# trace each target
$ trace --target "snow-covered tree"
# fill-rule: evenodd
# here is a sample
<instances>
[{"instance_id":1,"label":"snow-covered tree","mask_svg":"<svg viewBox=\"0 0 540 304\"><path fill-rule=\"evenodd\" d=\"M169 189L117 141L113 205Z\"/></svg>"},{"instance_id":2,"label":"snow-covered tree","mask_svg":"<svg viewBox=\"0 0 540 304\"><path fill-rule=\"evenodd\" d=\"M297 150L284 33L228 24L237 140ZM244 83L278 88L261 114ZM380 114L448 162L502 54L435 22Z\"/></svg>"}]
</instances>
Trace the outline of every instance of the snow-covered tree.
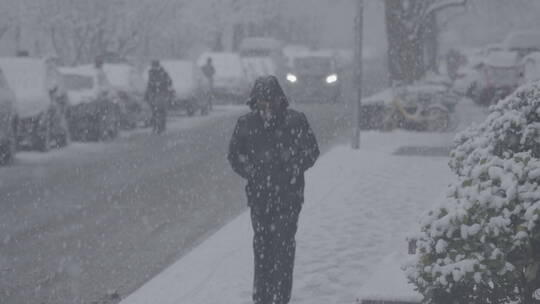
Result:
<instances>
[{"instance_id":1,"label":"snow-covered tree","mask_svg":"<svg viewBox=\"0 0 540 304\"><path fill-rule=\"evenodd\" d=\"M80 63L91 62L95 57L104 53L115 53L122 57L133 54L142 47L148 32L152 31L161 14L167 11L170 2L163 0L156 1L142 0L96 0L92 1L72 0L50 0L46 1L36 1L33 6L37 16L34 20L38 29L48 40L54 51L58 56L68 63Z\"/></svg>"},{"instance_id":2,"label":"snow-covered tree","mask_svg":"<svg viewBox=\"0 0 540 304\"><path fill-rule=\"evenodd\" d=\"M491 113L485 121L477 126L473 126L456 137L457 146L451 153L450 167L457 174L457 179L450 187L446 198L441 205L428 213L422 221L422 231L418 239L418 251L413 262L405 268L409 279L426 298L428 303L509 303L531 303L533 290L540 287L540 82L518 89L515 93L491 108Z\"/></svg>"}]
</instances>

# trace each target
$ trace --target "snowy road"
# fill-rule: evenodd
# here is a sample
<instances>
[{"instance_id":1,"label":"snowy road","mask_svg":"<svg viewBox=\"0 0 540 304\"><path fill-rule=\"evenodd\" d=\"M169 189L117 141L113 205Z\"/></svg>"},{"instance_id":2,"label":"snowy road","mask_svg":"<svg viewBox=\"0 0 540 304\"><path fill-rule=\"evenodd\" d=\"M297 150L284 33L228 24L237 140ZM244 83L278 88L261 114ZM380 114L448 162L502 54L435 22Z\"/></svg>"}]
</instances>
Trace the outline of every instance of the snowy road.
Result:
<instances>
[{"instance_id":1,"label":"snowy road","mask_svg":"<svg viewBox=\"0 0 540 304\"><path fill-rule=\"evenodd\" d=\"M20 153L14 166L0 169L0 297L2 303L85 303L112 298L108 293L126 295L184 254L243 210L245 206L242 181L231 172L225 157L228 142L235 120L245 109L219 108L211 119L199 118L177 118L164 136L149 136L146 131L137 131L125 134L116 142L93 144L74 144L66 149L45 154L33 153ZM343 133L346 123L346 108L331 106L312 106L301 109L306 112L324 150Z\"/></svg>"}]
</instances>

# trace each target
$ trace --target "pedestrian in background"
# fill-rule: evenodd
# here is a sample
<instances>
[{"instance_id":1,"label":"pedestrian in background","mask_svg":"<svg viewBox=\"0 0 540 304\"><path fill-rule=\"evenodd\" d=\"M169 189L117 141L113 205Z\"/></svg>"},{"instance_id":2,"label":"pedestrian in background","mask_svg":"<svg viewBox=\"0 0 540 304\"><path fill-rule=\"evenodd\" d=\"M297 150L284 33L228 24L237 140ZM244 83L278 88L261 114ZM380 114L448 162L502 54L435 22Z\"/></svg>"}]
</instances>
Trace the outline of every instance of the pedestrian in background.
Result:
<instances>
[{"instance_id":1,"label":"pedestrian in background","mask_svg":"<svg viewBox=\"0 0 540 304\"><path fill-rule=\"evenodd\" d=\"M149 72L148 82L145 94L145 100L150 106L152 114L151 121L152 129L153 133L160 134L166 130L166 124L167 108L171 101L174 93L173 90L171 78L162 66L158 60L153 60Z\"/></svg>"}]
</instances>

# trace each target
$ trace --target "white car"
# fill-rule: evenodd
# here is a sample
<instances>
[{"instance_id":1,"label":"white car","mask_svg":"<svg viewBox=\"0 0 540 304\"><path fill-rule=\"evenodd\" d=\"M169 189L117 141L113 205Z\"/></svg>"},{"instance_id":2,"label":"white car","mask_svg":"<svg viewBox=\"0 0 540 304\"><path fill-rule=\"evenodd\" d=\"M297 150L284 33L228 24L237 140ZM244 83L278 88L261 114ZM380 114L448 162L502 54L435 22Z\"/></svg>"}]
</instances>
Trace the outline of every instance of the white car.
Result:
<instances>
[{"instance_id":1,"label":"white car","mask_svg":"<svg viewBox=\"0 0 540 304\"><path fill-rule=\"evenodd\" d=\"M512 32L506 36L501 44L504 50L510 51L517 52L519 57L522 58L530 53L540 51L540 31L526 30L518 31Z\"/></svg>"},{"instance_id":2,"label":"white car","mask_svg":"<svg viewBox=\"0 0 540 304\"><path fill-rule=\"evenodd\" d=\"M471 91L477 92L472 94L474 101L481 105L490 105L512 93L520 84L522 76L522 69L519 62L519 53L515 51L497 51L490 54L480 67L477 79Z\"/></svg>"},{"instance_id":3,"label":"white car","mask_svg":"<svg viewBox=\"0 0 540 304\"><path fill-rule=\"evenodd\" d=\"M299 53L293 56L291 65L288 67L286 77L283 83L284 88L288 94L294 101L303 102L328 102L335 103L340 100L342 76L339 71L337 65L334 55L330 52L322 51L307 51L309 52Z\"/></svg>"},{"instance_id":4,"label":"white car","mask_svg":"<svg viewBox=\"0 0 540 304\"><path fill-rule=\"evenodd\" d=\"M215 71L213 83L213 94L218 100L225 101L239 101L243 102L247 97L249 88L249 84L245 74L242 61L239 55L235 53L221 52L206 52L201 54L196 63L199 68L205 65L208 58L211 58Z\"/></svg>"},{"instance_id":5,"label":"white car","mask_svg":"<svg viewBox=\"0 0 540 304\"><path fill-rule=\"evenodd\" d=\"M185 110L188 116L192 115L199 109L203 115L209 112L209 104L203 93L205 80L200 69L194 62L186 60L161 60L161 65L167 72L171 78L173 86L175 97L170 106L174 109L180 109Z\"/></svg>"},{"instance_id":6,"label":"white car","mask_svg":"<svg viewBox=\"0 0 540 304\"><path fill-rule=\"evenodd\" d=\"M118 135L118 130L120 122L120 111L110 87L110 86L105 74L90 66L81 66L77 67L63 68L60 69L67 92L68 96L68 107L66 115L71 136L73 140L82 141L94 141L112 139Z\"/></svg>"},{"instance_id":7,"label":"white car","mask_svg":"<svg viewBox=\"0 0 540 304\"><path fill-rule=\"evenodd\" d=\"M521 61L521 65L523 70L523 75L522 82L526 83L527 82L540 81L540 52L533 52L524 57Z\"/></svg>"},{"instance_id":8,"label":"white car","mask_svg":"<svg viewBox=\"0 0 540 304\"><path fill-rule=\"evenodd\" d=\"M261 76L273 75L283 80L285 76L285 68L288 62L281 42L275 39L267 37L249 37L242 40L239 46L239 51L246 76L249 83L253 83L255 79Z\"/></svg>"},{"instance_id":9,"label":"white car","mask_svg":"<svg viewBox=\"0 0 540 304\"><path fill-rule=\"evenodd\" d=\"M142 72L131 65L123 63L105 63L103 69L110 83L112 89L117 98L117 102L120 107L121 115L120 127L124 129L132 129L138 126L143 126L148 124L150 119L150 107L144 102L143 98L146 85Z\"/></svg>"},{"instance_id":10,"label":"white car","mask_svg":"<svg viewBox=\"0 0 540 304\"><path fill-rule=\"evenodd\" d=\"M51 61L42 59L26 57L6 57L0 59L0 67L3 71L9 85L15 93L17 113L19 118L17 126L18 142L19 147L27 147L43 151L47 151L53 146L61 147L67 145L69 137L65 113L67 98L62 83L61 76L56 67Z\"/></svg>"}]
</instances>

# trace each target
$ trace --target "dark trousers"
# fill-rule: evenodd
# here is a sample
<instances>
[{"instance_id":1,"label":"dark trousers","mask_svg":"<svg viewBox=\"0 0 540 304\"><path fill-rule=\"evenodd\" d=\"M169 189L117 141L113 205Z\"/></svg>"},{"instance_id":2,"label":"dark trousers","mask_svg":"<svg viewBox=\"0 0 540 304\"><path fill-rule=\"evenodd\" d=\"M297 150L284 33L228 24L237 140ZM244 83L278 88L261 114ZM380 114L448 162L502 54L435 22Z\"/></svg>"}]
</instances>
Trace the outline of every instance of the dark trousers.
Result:
<instances>
[{"instance_id":1,"label":"dark trousers","mask_svg":"<svg viewBox=\"0 0 540 304\"><path fill-rule=\"evenodd\" d=\"M151 116L152 129L153 133L155 133L159 134L165 131L166 127L166 116L167 112L165 106L152 105L152 118Z\"/></svg>"},{"instance_id":2,"label":"dark trousers","mask_svg":"<svg viewBox=\"0 0 540 304\"><path fill-rule=\"evenodd\" d=\"M254 275L253 300L255 304L285 304L289 302L291 296L295 251L295 236L297 229L297 224L301 206L300 204L288 205L274 204L270 204L264 208L256 207L251 207L251 216L254 233L253 245L254 253Z\"/></svg>"}]
</instances>

